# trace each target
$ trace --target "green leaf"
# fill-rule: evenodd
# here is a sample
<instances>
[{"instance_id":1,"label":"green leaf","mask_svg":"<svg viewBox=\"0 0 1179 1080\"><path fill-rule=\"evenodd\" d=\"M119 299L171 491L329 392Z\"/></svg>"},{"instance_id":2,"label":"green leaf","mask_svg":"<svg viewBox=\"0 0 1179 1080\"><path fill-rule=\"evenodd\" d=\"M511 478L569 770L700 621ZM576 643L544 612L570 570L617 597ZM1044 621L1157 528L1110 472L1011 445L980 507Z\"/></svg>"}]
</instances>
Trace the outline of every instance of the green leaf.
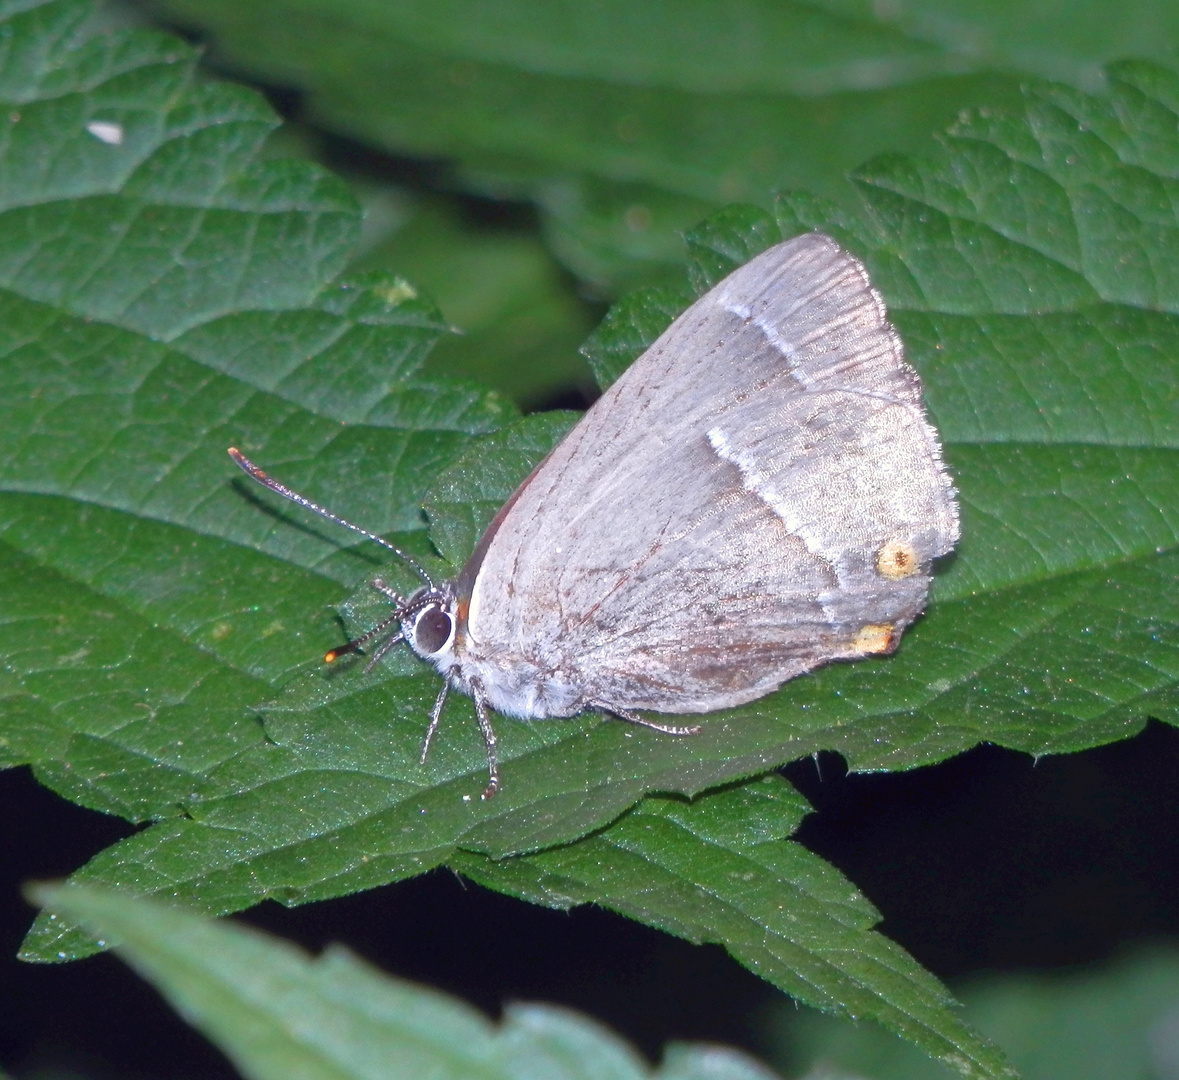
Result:
<instances>
[{"instance_id":1,"label":"green leaf","mask_svg":"<svg viewBox=\"0 0 1179 1080\"><path fill-rule=\"evenodd\" d=\"M1109 961L1069 970L1021 973L974 978L959 988L968 1018L1004 1046L1026 1076L1035 1080L1113 1080L1120 1077L1165 1077L1172 1073L1175 1051L1173 1008L1179 993L1179 960L1172 945L1158 942L1138 947ZM910 1048L867 1026L855 1027L791 1008L775 1008L769 1022L769 1041L780 1046L796 1070L802 1062L822 1063L823 1075L871 1076L875 1080L946 1080L951 1074Z\"/></svg>"},{"instance_id":2,"label":"green leaf","mask_svg":"<svg viewBox=\"0 0 1179 1080\"><path fill-rule=\"evenodd\" d=\"M970 1077L1015 1077L1000 1052L976 1036L957 1018L948 992L897 945L871 930L881 916L837 870L796 843L785 841L810 808L780 776L770 775L753 782L705 795L690 803L680 799L648 798L611 827L580 842L533 855L497 861L465 852L450 860L450 866L485 885L552 908L594 902L690 941L722 943L745 966L790 994L831 1013L855 1019L869 1017Z\"/></svg>"},{"instance_id":3,"label":"green leaf","mask_svg":"<svg viewBox=\"0 0 1179 1080\"><path fill-rule=\"evenodd\" d=\"M886 151L928 152L930 133L949 124L964 107L1013 103L1022 77L1034 75L1063 79L1092 92L1102 86L1101 64L1130 54L1167 60L1179 39L1179 18L1166 0L1091 0L1071 5L1066 20L1054 9L1014 2L968 5L941 0L892 6L747 0L733 7L696 0L653 0L637 6L624 0L504 0L490 8L471 0L380 4L356 0L293 0L263 8L224 0L154 0L156 10L211 35L216 51L238 69L302 91L315 122L402 155L452 161L460 183L478 192L534 199L544 212L558 251L574 269L608 290L639 281L632 258L646 261L645 280L681 260L676 235L712 207L739 199L769 205L770 191L785 184L848 200L843 175L871 155Z\"/></svg>"},{"instance_id":4,"label":"green leaf","mask_svg":"<svg viewBox=\"0 0 1179 1080\"><path fill-rule=\"evenodd\" d=\"M382 974L337 946L314 958L280 940L228 923L216 923L184 909L135 899L108 890L74 887L36 889L35 895L51 912L63 914L115 945L119 955L167 998L174 1008L222 1049L244 1076L259 1080L346 1080L383 1077L484 1078L488 1080L519 1080L536 1076L564 1080L774 1080L770 1071L737 1051L710 1046L677 1045L660 1069L649 1070L639 1053L607 1029L572 1011L540 1005L511 1004L498 1025L459 1000Z\"/></svg>"},{"instance_id":5,"label":"green leaf","mask_svg":"<svg viewBox=\"0 0 1179 1080\"><path fill-rule=\"evenodd\" d=\"M825 17L795 6L750 4L750 15L771 25L747 28L720 9L664 3L643 10L640 35L631 40L624 27L636 17L623 2L555 6L541 19L539 5L516 2L496 9L501 33L463 44L452 36L487 19L477 4L459 2L429 15L430 35L413 32L405 5L327 4L313 0L287 5L285 17L239 5L168 0L153 7L214 32L220 50L239 64L310 91L312 114L326 126L400 152L455 158L492 181L525 183L565 173L644 183L713 202L765 193L776 180L829 185L867 153L890 146L923 144L932 128L950 120L959 105L1013 91L1010 78L960 73L993 71L993 61L969 63L866 18ZM490 37L501 37L506 20L531 22L532 55L486 47ZM679 75L618 65L624 42L635 56L657 56L660 44ZM580 17L587 15L608 27L600 50L586 49ZM891 64L880 50L886 39L918 59L917 65ZM821 83L805 76L807 59L843 68ZM689 31L715 60L702 68L684 46ZM772 79L759 79L748 62L751 47L763 53ZM722 40L741 61L715 64ZM697 75L724 66L726 86ZM865 78L853 68L879 64L880 76ZM857 54L849 66L835 57ZM800 34L799 20L815 23Z\"/></svg>"},{"instance_id":6,"label":"green leaf","mask_svg":"<svg viewBox=\"0 0 1179 1080\"><path fill-rule=\"evenodd\" d=\"M344 27L361 26L420 48L505 66L635 85L653 84L704 92L762 91L814 95L858 87L902 84L929 76L1005 65L1094 86L1101 84L1100 60L1118 52L1166 57L1165 36L1179 29L1175 10L1159 2L1116 6L1097 0L1074 4L1068 21L1008 0L982 10L923 0L899 10L872 11L836 0L806 5L752 0L737 9L720 9L701 0L658 0L639 9L614 0L578 4L568 0L533 6L515 0L491 11L470 0L406 0L394 6L351 4L341 8ZM316 0L287 5L288 17L310 19L327 9Z\"/></svg>"},{"instance_id":7,"label":"green leaf","mask_svg":"<svg viewBox=\"0 0 1179 1080\"><path fill-rule=\"evenodd\" d=\"M194 55L173 39L149 33L93 35L84 28L91 7L63 1L9 13L6 24L9 139L0 176L20 175L41 186L11 187L2 207L7 275L0 290L0 358L7 390L0 433L0 568L5 595L0 756L7 765L31 761L41 779L82 804L137 820L192 818L185 804L269 783L268 767L249 764L255 756L289 772L250 709L338 634L331 608L373 571L372 555L266 507L223 456L231 443L248 449L318 498L375 528L413 530L402 542L425 546L421 506L429 478L456 458L471 438L516 416L508 402L476 387L417 376L429 346L447 326L406 282L384 275L331 278L347 259L360 219L341 184L305 163L262 161L255 152L275 119L258 98L240 89L194 82ZM145 240L151 275L132 267ZM206 295L200 282L215 271L225 276ZM68 175L49 167L57 159L73 163Z\"/></svg>"},{"instance_id":8,"label":"green leaf","mask_svg":"<svg viewBox=\"0 0 1179 1080\"><path fill-rule=\"evenodd\" d=\"M441 199L417 199L404 194L392 201L388 187L375 187L368 181L368 217L392 219L387 237L366 251L358 265L388 270L408 278L430 293L460 332L439 339L425 368L433 375L469 378L496 389L525 406L543 405L572 386L590 387L589 375L577 350L597 319L594 307L573 295L565 274L537 236L501 224L472 222Z\"/></svg>"},{"instance_id":9,"label":"green leaf","mask_svg":"<svg viewBox=\"0 0 1179 1080\"><path fill-rule=\"evenodd\" d=\"M771 190L785 183L823 192L845 191L844 174L873 153L929 148L929 133L951 122L963 106L1015 101L1019 85L1011 70L1096 77L1096 61L1121 55L1108 36L1067 46L1041 28L1038 41L1051 60L1028 48L1026 18L1015 4L1001 17L951 19L932 11L894 22L865 11L751 0L735 12L704 3L662 2L635 7L620 0L544 5L516 0L496 6L493 20L474 2L433 5L298 0L279 8L200 0L157 0L155 10L211 34L218 55L255 77L301 89L315 123L397 154L453 161L459 184L482 194L531 198L543 209L558 252L606 292L638 279L631 257L644 258L646 281L681 261L677 233L714 207L740 198L769 204ZM1148 3L1137 14L1165 34L1173 20L1162 4ZM1094 4L1088 19L1110 18L1109 2ZM1160 38L1142 34L1146 49L1155 49ZM991 46L1009 33L1011 48Z\"/></svg>"},{"instance_id":10,"label":"green leaf","mask_svg":"<svg viewBox=\"0 0 1179 1080\"><path fill-rule=\"evenodd\" d=\"M482 176L468 167L463 177L473 186L493 191L502 186L536 202L541 211L541 222L550 250L581 280L592 283L597 291L611 295L655 283L679 284L685 254L682 234L716 209L713 201L685 196L651 184L613 180L584 175L556 175L515 186L493 176Z\"/></svg>"}]
</instances>

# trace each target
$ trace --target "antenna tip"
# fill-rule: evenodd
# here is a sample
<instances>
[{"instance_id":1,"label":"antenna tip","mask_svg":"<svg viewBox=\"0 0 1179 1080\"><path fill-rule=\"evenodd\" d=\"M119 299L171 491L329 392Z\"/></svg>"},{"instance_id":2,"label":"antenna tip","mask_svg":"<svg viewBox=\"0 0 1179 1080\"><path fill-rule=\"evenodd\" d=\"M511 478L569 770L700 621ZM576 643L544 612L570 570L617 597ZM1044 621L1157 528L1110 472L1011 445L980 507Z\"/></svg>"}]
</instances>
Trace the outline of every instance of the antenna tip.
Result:
<instances>
[{"instance_id":1,"label":"antenna tip","mask_svg":"<svg viewBox=\"0 0 1179 1080\"><path fill-rule=\"evenodd\" d=\"M325 663L330 664L336 660L342 651L334 649L329 651L325 654L323 659Z\"/></svg>"}]
</instances>

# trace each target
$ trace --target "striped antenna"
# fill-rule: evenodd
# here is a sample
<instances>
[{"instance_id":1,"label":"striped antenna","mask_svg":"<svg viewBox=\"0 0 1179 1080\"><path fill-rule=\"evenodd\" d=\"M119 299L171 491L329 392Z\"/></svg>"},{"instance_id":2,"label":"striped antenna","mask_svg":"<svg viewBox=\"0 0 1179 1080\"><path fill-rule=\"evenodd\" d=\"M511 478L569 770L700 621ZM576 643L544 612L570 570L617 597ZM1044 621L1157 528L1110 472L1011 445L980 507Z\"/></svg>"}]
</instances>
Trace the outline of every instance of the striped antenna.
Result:
<instances>
[{"instance_id":1,"label":"striped antenna","mask_svg":"<svg viewBox=\"0 0 1179 1080\"><path fill-rule=\"evenodd\" d=\"M411 567L430 589L435 589L434 583L426 571L411 557L381 537L352 523L292 490L273 478L244 456L238 449L231 447L227 453L239 467L256 482L295 503L384 547Z\"/></svg>"}]
</instances>

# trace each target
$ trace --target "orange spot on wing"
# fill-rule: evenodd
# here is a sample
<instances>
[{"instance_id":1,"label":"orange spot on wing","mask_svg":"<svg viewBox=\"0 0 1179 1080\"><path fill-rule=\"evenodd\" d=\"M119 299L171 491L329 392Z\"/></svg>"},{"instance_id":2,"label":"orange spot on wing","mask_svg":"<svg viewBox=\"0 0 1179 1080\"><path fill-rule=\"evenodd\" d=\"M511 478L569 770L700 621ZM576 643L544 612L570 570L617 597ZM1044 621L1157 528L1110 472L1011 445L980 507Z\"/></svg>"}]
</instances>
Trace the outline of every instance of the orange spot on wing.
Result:
<instances>
[{"instance_id":1,"label":"orange spot on wing","mask_svg":"<svg viewBox=\"0 0 1179 1080\"><path fill-rule=\"evenodd\" d=\"M880 654L889 652L894 645L894 626L890 624L867 624L859 630L852 642L852 647L856 652L864 654Z\"/></svg>"},{"instance_id":2,"label":"orange spot on wing","mask_svg":"<svg viewBox=\"0 0 1179 1080\"><path fill-rule=\"evenodd\" d=\"M876 558L877 573L889 580L900 580L916 573L920 565L918 554L912 543L902 540L890 540L878 552Z\"/></svg>"}]
</instances>

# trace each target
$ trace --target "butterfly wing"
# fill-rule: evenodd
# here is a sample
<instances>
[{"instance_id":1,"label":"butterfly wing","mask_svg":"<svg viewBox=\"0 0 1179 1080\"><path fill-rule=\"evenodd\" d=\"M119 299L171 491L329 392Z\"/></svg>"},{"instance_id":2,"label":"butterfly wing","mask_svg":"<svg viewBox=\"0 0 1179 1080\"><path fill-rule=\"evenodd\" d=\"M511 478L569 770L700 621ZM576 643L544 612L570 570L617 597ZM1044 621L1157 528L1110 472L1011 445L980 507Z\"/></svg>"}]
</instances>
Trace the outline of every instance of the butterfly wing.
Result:
<instances>
[{"instance_id":1,"label":"butterfly wing","mask_svg":"<svg viewBox=\"0 0 1179 1080\"><path fill-rule=\"evenodd\" d=\"M691 306L613 385L505 505L459 580L459 594L470 594L465 630L472 659L515 664L577 690L582 702L674 712L704 712L754 699L825 661L891 651L904 628L924 607L932 560L950 550L958 536L957 508L935 431L925 419L920 385L862 265L827 237L814 232L773 247L739 269Z\"/></svg>"}]
</instances>

